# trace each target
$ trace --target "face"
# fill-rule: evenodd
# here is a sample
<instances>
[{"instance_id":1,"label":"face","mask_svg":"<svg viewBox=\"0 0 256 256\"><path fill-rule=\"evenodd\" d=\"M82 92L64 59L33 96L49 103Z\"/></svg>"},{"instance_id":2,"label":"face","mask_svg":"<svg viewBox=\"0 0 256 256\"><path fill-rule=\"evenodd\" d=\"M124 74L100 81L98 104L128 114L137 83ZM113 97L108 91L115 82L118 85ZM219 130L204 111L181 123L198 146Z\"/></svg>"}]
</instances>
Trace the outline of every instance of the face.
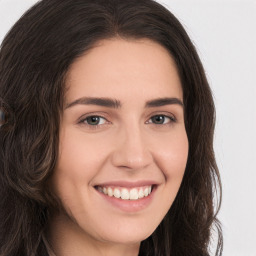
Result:
<instances>
[{"instance_id":1,"label":"face","mask_svg":"<svg viewBox=\"0 0 256 256\"><path fill-rule=\"evenodd\" d=\"M182 100L183 94L179 77L174 62L166 50L160 45L149 40L128 41L119 39L104 40L73 63L68 74L67 83L66 103L61 123L60 136L60 151L57 168L52 179L53 189L61 201L68 217L69 227L75 227L76 232L95 241L124 244L137 243L149 237L163 219L173 202L180 186L186 165L188 150L188 142L184 124L184 117Z\"/></svg>"}]
</instances>

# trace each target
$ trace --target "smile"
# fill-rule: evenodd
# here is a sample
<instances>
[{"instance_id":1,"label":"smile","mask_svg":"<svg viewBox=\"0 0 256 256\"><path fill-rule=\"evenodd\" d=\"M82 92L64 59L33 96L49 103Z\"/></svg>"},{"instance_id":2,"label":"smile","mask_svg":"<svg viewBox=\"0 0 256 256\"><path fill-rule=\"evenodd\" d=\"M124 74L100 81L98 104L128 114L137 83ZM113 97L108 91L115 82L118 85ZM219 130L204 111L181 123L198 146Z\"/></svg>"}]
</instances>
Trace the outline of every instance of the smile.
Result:
<instances>
[{"instance_id":1,"label":"smile","mask_svg":"<svg viewBox=\"0 0 256 256\"><path fill-rule=\"evenodd\" d=\"M152 190L152 185L148 186L146 186L133 188L117 187L106 187L96 186L95 188L100 192L110 197L113 197L118 198L124 200L136 200L141 199L150 195Z\"/></svg>"}]
</instances>

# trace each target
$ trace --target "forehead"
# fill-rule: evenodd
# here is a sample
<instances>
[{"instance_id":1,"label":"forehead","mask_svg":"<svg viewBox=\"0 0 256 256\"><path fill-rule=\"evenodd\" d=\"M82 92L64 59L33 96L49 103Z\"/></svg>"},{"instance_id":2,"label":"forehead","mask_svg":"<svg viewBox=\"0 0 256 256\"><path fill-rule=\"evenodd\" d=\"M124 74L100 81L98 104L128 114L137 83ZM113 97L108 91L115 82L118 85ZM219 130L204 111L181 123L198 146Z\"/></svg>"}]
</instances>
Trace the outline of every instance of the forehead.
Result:
<instances>
[{"instance_id":1,"label":"forehead","mask_svg":"<svg viewBox=\"0 0 256 256\"><path fill-rule=\"evenodd\" d=\"M114 38L114 39L103 40L97 43L97 45L87 52L81 57L76 60L71 66L67 78L67 100L73 100L82 95L96 97L100 96L105 97L118 96L136 95L138 94L152 97L151 93L158 94L154 97L161 97L165 94L182 98L182 92L181 85L175 62L167 50L159 44L147 39L135 40L126 40Z\"/></svg>"}]
</instances>

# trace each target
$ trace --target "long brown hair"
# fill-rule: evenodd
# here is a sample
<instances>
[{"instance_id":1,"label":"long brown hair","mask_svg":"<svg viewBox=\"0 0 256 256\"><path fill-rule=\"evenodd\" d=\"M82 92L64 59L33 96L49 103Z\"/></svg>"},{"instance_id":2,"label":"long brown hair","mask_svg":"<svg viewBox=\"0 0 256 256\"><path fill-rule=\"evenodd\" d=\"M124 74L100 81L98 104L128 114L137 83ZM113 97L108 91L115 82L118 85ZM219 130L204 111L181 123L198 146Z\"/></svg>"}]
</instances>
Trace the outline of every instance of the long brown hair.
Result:
<instances>
[{"instance_id":1,"label":"long brown hair","mask_svg":"<svg viewBox=\"0 0 256 256\"><path fill-rule=\"evenodd\" d=\"M215 111L212 96L203 67L194 47L180 22L165 8L153 0L42 0L26 12L8 33L2 44L0 54L0 105L2 119L0 129L0 256L43 256L47 255L42 236L45 227L50 216L49 211L55 201L48 188L47 183L55 167L58 156L59 132L60 119L63 108L63 100L65 93L65 77L70 66L77 58L94 46L99 40L116 37L132 40L148 38L164 46L175 60L183 88L186 129L189 141L189 154L184 178L177 196L172 206L161 223L151 236L141 243L140 256L208 256L213 226L215 228L217 240L216 255L222 255L222 232L216 216L221 202L221 184L213 150L213 136L215 117Z\"/></svg>"}]
</instances>

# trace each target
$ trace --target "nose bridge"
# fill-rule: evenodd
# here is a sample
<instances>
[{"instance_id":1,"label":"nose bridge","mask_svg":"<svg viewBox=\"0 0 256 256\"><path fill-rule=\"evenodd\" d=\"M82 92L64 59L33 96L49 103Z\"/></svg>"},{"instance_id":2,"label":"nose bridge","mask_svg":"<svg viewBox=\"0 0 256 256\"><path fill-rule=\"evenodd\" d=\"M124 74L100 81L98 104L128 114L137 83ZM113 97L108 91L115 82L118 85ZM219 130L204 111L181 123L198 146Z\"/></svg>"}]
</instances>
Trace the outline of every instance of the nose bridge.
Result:
<instances>
[{"instance_id":1,"label":"nose bridge","mask_svg":"<svg viewBox=\"0 0 256 256\"><path fill-rule=\"evenodd\" d=\"M114 152L113 157L113 162L115 166L124 167L131 169L140 169L145 167L150 164L152 159L151 154L149 150L147 141L146 136L143 130L139 125L131 124L131 125L123 127L119 133L116 139L119 140Z\"/></svg>"}]
</instances>

